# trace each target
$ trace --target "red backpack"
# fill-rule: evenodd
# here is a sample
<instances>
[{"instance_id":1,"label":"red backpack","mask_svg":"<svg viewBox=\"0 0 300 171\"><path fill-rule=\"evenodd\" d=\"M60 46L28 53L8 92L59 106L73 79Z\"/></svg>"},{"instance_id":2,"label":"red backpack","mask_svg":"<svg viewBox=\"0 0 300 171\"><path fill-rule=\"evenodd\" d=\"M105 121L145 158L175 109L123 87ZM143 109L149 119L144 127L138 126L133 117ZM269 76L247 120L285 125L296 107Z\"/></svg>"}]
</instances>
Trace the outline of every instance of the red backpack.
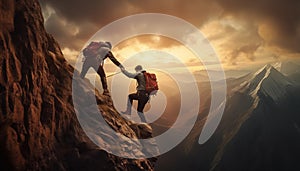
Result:
<instances>
[{"instance_id":1,"label":"red backpack","mask_svg":"<svg viewBox=\"0 0 300 171\"><path fill-rule=\"evenodd\" d=\"M96 57L98 54L98 50L101 46L102 45L98 42L91 42L83 51L84 56L87 57Z\"/></svg>"},{"instance_id":2,"label":"red backpack","mask_svg":"<svg viewBox=\"0 0 300 171\"><path fill-rule=\"evenodd\" d=\"M146 83L146 90L148 94L149 92L149 94L154 91L155 94L156 92L159 88L158 89L158 84L157 79L155 74L153 73L144 72L144 75Z\"/></svg>"}]
</instances>

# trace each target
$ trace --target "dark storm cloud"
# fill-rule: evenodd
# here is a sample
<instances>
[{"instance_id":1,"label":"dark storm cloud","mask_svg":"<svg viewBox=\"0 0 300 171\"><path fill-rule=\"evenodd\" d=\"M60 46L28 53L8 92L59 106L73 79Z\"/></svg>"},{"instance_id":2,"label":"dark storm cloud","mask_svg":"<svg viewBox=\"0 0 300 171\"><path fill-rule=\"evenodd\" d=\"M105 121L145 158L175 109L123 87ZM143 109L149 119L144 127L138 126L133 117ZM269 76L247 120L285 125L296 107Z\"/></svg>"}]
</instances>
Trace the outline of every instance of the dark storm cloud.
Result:
<instances>
[{"instance_id":1,"label":"dark storm cloud","mask_svg":"<svg viewBox=\"0 0 300 171\"><path fill-rule=\"evenodd\" d=\"M63 17L67 19L72 22L79 23L90 21L90 22L104 24L113 20L120 17L120 15L124 14L124 10L125 11L127 6L128 6L126 1L122 0L113 0L115 1L107 0L91 0L87 1L79 0L63 0L59 1L55 0L40 0L42 6L48 5L54 8L58 15Z\"/></svg>"},{"instance_id":2,"label":"dark storm cloud","mask_svg":"<svg viewBox=\"0 0 300 171\"><path fill-rule=\"evenodd\" d=\"M130 0L131 4L139 8L141 12L152 12L163 13L176 16L184 19L192 23L197 26L200 26L205 22L211 17L213 17L218 14L219 8L217 4L213 1L209 0L191 0L187 1L179 0L142 0L144 1L138 0Z\"/></svg>"},{"instance_id":3,"label":"dark storm cloud","mask_svg":"<svg viewBox=\"0 0 300 171\"><path fill-rule=\"evenodd\" d=\"M248 24L250 30L248 34L244 31L237 35L238 30L233 31L231 30L224 31L224 34L232 34L231 42L227 43L228 48L232 48L231 59L236 59L239 54L245 53L250 59L259 46L273 46L293 52L300 52L300 0L255 0L251 1L247 0L191 0L187 1L179 0L94 0L87 1L77 0L63 0L59 1L49 0L40 0L44 10L47 5L55 10L55 14L46 21L46 27L49 32L53 34L59 42L62 42L63 46L68 46L69 48L79 50L84 43L99 29L103 26L117 19L133 14L145 12L162 13L173 15L184 19L199 27L213 19L221 19L229 15ZM69 33L73 30L67 26L73 26L78 28L78 34ZM222 35L216 35L212 38L218 38L222 39Z\"/></svg>"},{"instance_id":4,"label":"dark storm cloud","mask_svg":"<svg viewBox=\"0 0 300 171\"><path fill-rule=\"evenodd\" d=\"M45 24L46 29L47 27L47 31L54 35L55 37L59 39L60 44L64 47L66 46L77 47L74 41L70 41L70 39L64 39L65 37L69 38L74 36L73 35L72 32L74 32L76 28L74 25L68 24L64 21L59 18L55 15L51 15L48 19L46 23ZM73 31L71 31L72 29Z\"/></svg>"},{"instance_id":5,"label":"dark storm cloud","mask_svg":"<svg viewBox=\"0 0 300 171\"><path fill-rule=\"evenodd\" d=\"M216 5L213 1L207 0L190 0L186 2L181 0L114 0L91 0L89 1L77 0L49 1L43 0L39 0L43 6L48 5L55 9L59 16L63 16L69 20L69 21L76 22L90 21L99 25L103 25L122 17L133 14L144 12L155 12L168 14L178 16L187 20L197 25L202 24L203 20L204 22L210 14L215 13Z\"/></svg>"},{"instance_id":6,"label":"dark storm cloud","mask_svg":"<svg viewBox=\"0 0 300 171\"><path fill-rule=\"evenodd\" d=\"M185 2L181 0L166 0L162 1L152 0L142 0L144 1L136 0L92 0L88 1L76 0L48 1L44 0L40 0L43 9L45 10L47 6L53 8L55 11L54 17L50 20L46 20L46 29L57 38L59 42L63 42L62 46L66 46L65 42L85 40L86 41L99 29L103 26L115 20L129 15L147 12L156 13L164 13L180 17L198 26L199 26L209 18L210 14L215 13L217 7L212 1L204 0L192 0L188 2ZM65 22L71 23L78 27L79 31L76 35L70 33L66 33L68 28L58 28L62 26L60 20L65 20ZM78 49L79 48L73 44L68 45L71 49Z\"/></svg>"},{"instance_id":7,"label":"dark storm cloud","mask_svg":"<svg viewBox=\"0 0 300 171\"><path fill-rule=\"evenodd\" d=\"M294 52L300 52L300 45L299 47L300 39L300 0L251 0L253 1L245 0L216 0L222 6L226 13L239 17L252 22L256 22L261 24L266 23L268 26L269 30L266 30L266 32L273 32L272 39L265 41L269 44L278 46Z\"/></svg>"}]
</instances>

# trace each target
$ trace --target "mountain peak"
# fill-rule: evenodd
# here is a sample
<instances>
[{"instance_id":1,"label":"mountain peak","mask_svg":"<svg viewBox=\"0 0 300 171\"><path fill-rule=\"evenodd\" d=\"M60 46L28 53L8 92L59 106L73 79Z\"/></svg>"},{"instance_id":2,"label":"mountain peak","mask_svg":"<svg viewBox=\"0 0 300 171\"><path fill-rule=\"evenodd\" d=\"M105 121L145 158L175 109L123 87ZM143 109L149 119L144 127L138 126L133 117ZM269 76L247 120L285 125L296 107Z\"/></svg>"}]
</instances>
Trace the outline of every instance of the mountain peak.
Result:
<instances>
[{"instance_id":1,"label":"mountain peak","mask_svg":"<svg viewBox=\"0 0 300 171\"><path fill-rule=\"evenodd\" d=\"M265 66L260 69L256 72L255 71L254 77L256 77L260 75L265 75L265 74L270 72L270 71L275 69L276 70L272 65L268 64L265 65ZM275 72L274 70L273 72Z\"/></svg>"},{"instance_id":2,"label":"mountain peak","mask_svg":"<svg viewBox=\"0 0 300 171\"><path fill-rule=\"evenodd\" d=\"M292 84L286 76L285 76L277 70L271 65L267 64L252 75L252 79L251 77L250 80L243 83L244 90L249 92L250 95L254 98L258 97L258 93L262 93L265 96L270 97L275 101L279 100L278 99L286 94L286 87Z\"/></svg>"}]
</instances>

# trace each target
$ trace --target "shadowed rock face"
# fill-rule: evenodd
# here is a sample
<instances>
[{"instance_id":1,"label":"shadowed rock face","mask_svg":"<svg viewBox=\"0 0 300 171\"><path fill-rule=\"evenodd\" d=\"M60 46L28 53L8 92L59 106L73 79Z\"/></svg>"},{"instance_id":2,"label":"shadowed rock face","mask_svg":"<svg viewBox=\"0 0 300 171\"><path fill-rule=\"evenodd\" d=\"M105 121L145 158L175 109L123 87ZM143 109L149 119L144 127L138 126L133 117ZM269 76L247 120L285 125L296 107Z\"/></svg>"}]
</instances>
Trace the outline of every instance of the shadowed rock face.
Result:
<instances>
[{"instance_id":1,"label":"shadowed rock face","mask_svg":"<svg viewBox=\"0 0 300 171\"><path fill-rule=\"evenodd\" d=\"M74 70L65 60L57 42L45 31L40 7L37 0L0 0L0 103L1 107L0 112L0 160L1 170L153 170L153 165L156 159L150 159L130 160L114 156L100 149L91 142L86 136L79 125L74 109L72 99L72 78ZM96 93L96 98L99 107L109 125L118 132L130 137L140 137L145 138L149 137L153 132L145 127L141 127L124 120L116 111L113 106L111 99ZM78 87L84 87L89 90L94 91L87 81L83 80L77 81Z\"/></svg>"}]
</instances>

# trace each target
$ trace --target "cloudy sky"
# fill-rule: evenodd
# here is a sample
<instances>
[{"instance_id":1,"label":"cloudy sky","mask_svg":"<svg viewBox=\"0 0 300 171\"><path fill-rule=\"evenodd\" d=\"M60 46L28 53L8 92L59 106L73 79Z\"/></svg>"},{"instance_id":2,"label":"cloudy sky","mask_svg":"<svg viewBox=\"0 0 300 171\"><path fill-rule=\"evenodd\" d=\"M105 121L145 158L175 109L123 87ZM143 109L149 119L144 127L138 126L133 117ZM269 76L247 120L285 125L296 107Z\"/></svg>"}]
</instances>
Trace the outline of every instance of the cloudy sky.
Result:
<instances>
[{"instance_id":1,"label":"cloudy sky","mask_svg":"<svg viewBox=\"0 0 300 171\"><path fill-rule=\"evenodd\" d=\"M135 14L144 13L161 13L175 16L183 19L191 23L199 29L205 36L215 49L221 61L224 68L228 70L237 69L243 69L248 70L262 65L268 62L273 62L285 60L296 60L300 58L300 0L294 0L191 0L187 1L181 0L94 0L87 1L79 0L63 0L59 1L47 0L40 0L45 21L45 26L48 32L52 34L59 42L64 53L69 62L74 65L80 51L88 40L100 29L104 26L120 18ZM137 50L155 49L173 52L182 56L190 56L185 58L185 62L190 66L195 66L192 56L181 44L168 38L152 35L131 38L114 46L114 52L117 57L130 55Z\"/></svg>"}]
</instances>

